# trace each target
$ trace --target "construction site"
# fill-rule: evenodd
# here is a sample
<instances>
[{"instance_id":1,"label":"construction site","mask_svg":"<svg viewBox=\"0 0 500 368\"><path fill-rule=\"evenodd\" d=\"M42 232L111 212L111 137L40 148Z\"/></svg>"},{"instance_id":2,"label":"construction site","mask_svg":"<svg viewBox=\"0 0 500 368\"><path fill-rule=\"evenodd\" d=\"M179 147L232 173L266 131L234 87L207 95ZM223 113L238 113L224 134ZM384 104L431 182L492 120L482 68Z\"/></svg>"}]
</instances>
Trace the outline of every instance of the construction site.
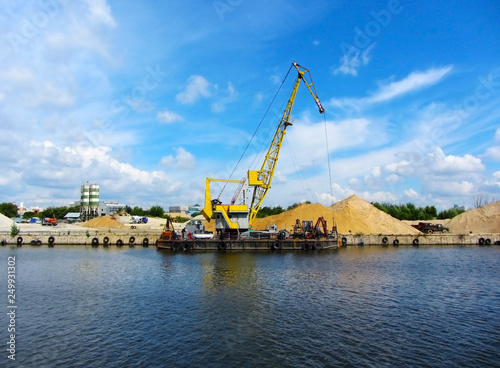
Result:
<instances>
[{"instance_id":1,"label":"construction site","mask_svg":"<svg viewBox=\"0 0 500 368\"><path fill-rule=\"evenodd\" d=\"M356 196L351 196L329 207L318 204L303 204L293 209L274 216L255 219L254 229L266 229L273 225L280 229L291 231L297 220L324 218L330 227L335 222L341 240L345 238L347 246L374 245L386 245L395 246L394 241L398 240L398 245L415 245L413 240L418 239L418 245L493 245L500 242L500 201L467 211L450 220L442 220L436 221L449 228L449 232L428 234L420 232L410 225L417 222L400 221L381 211L368 202ZM11 237L12 220L0 214L0 240L3 245L49 245L128 246L154 246L161 235L166 223L166 219L150 218L147 224L131 224L131 216L103 216L81 223L71 224L61 223L53 227L34 223L16 224L20 231L17 235ZM215 232L215 223L201 220L201 224L207 232ZM181 236L186 223L174 223L174 230Z\"/></svg>"},{"instance_id":2,"label":"construction site","mask_svg":"<svg viewBox=\"0 0 500 368\"><path fill-rule=\"evenodd\" d=\"M109 215L109 207L101 208L99 198L99 185L86 183L81 189L81 199L80 224L70 224L51 222L20 224L18 231L12 231L12 220L0 217L0 240L2 245L14 244L20 246L24 244L38 245L73 244L98 246L153 245L160 249L178 250L237 250L244 249L267 250L311 250L334 249L349 245L414 245L412 246L441 244L482 245L500 244L500 202L495 202L463 213L452 219L429 222L406 222L397 220L356 195L351 196L328 207L318 204L303 204L277 215L259 219L257 215L271 186L280 152L287 128L294 124L291 115L299 85L304 84L321 114L325 112L319 98L309 70L293 61L286 76L292 71L298 72L284 111L259 169L249 169L245 178L238 180L231 178L206 178L204 207L201 211L202 216L185 224L175 223L170 219L148 219L147 223L136 222L128 216ZM212 184L236 186L236 190L230 199L224 203L220 193L217 197L213 196Z\"/></svg>"}]
</instances>

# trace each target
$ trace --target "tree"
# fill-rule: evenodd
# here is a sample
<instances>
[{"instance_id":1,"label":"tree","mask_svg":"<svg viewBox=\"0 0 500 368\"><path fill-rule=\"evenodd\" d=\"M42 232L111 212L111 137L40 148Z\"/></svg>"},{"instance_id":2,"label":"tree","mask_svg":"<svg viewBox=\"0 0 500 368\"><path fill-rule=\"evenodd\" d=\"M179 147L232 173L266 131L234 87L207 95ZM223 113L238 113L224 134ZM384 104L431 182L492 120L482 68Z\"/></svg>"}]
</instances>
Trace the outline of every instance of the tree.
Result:
<instances>
[{"instance_id":1,"label":"tree","mask_svg":"<svg viewBox=\"0 0 500 368\"><path fill-rule=\"evenodd\" d=\"M26 211L25 213L24 211L22 218L25 219L30 219L34 217L36 217L37 214L34 212L30 211Z\"/></svg>"},{"instance_id":2,"label":"tree","mask_svg":"<svg viewBox=\"0 0 500 368\"><path fill-rule=\"evenodd\" d=\"M16 205L12 203L1 203L0 206L0 213L1 213L7 217L12 218L17 217L17 215L18 209Z\"/></svg>"},{"instance_id":3,"label":"tree","mask_svg":"<svg viewBox=\"0 0 500 368\"><path fill-rule=\"evenodd\" d=\"M285 211L281 206L276 206L274 207L261 207L258 213L257 214L257 218L262 218L267 217L273 215L279 214Z\"/></svg>"},{"instance_id":4,"label":"tree","mask_svg":"<svg viewBox=\"0 0 500 368\"><path fill-rule=\"evenodd\" d=\"M143 216L145 215L145 211L141 208L137 206L136 206L131 210L130 215L135 216Z\"/></svg>"},{"instance_id":5,"label":"tree","mask_svg":"<svg viewBox=\"0 0 500 368\"><path fill-rule=\"evenodd\" d=\"M150 208L148 212L148 215L154 217L158 217L163 218L165 214L165 213L164 209L160 206L159 205L155 205Z\"/></svg>"},{"instance_id":6,"label":"tree","mask_svg":"<svg viewBox=\"0 0 500 368\"><path fill-rule=\"evenodd\" d=\"M437 217L439 219L450 219L466 211L462 209L456 207L454 208L453 208L446 210L440 212Z\"/></svg>"},{"instance_id":7,"label":"tree","mask_svg":"<svg viewBox=\"0 0 500 368\"><path fill-rule=\"evenodd\" d=\"M409 203L401 205L397 205L388 203L380 203L376 202L372 204L373 206L397 219L402 220L431 220L437 217L437 211L434 206L416 207L413 203Z\"/></svg>"},{"instance_id":8,"label":"tree","mask_svg":"<svg viewBox=\"0 0 500 368\"><path fill-rule=\"evenodd\" d=\"M493 201L490 200L489 196L483 193L477 193L473 198L473 206L474 208L478 208L493 202Z\"/></svg>"}]
</instances>

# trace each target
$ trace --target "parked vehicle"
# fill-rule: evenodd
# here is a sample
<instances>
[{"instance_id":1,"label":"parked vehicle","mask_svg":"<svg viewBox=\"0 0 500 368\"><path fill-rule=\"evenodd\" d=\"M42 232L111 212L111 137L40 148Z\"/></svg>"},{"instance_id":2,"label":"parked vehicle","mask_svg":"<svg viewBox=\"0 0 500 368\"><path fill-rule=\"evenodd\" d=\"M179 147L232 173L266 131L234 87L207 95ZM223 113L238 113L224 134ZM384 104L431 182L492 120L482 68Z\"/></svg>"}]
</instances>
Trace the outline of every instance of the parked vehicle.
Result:
<instances>
[{"instance_id":1,"label":"parked vehicle","mask_svg":"<svg viewBox=\"0 0 500 368\"><path fill-rule=\"evenodd\" d=\"M148 218L147 217L137 216L133 215L135 216L132 216L131 221L132 224L137 224L146 223L148 222Z\"/></svg>"},{"instance_id":2,"label":"parked vehicle","mask_svg":"<svg viewBox=\"0 0 500 368\"><path fill-rule=\"evenodd\" d=\"M439 232L444 233L449 232L449 228L444 226L441 224L436 224L425 222L419 222L419 224L415 225L411 225L415 228L424 233L431 234L437 232Z\"/></svg>"},{"instance_id":3,"label":"parked vehicle","mask_svg":"<svg viewBox=\"0 0 500 368\"><path fill-rule=\"evenodd\" d=\"M58 222L57 223L57 219L53 218L43 218L42 221L42 226L57 226Z\"/></svg>"}]
</instances>

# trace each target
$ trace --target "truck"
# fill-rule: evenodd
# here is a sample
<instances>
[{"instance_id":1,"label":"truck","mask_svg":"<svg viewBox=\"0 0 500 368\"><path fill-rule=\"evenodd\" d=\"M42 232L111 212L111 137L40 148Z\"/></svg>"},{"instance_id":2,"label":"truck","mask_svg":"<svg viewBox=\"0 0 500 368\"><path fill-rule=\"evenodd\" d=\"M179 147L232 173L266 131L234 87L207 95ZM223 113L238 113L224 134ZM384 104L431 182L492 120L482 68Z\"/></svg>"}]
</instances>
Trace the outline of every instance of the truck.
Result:
<instances>
[{"instance_id":1,"label":"truck","mask_svg":"<svg viewBox=\"0 0 500 368\"><path fill-rule=\"evenodd\" d=\"M57 226L57 219L55 218L49 218L47 217L42 219L42 226Z\"/></svg>"},{"instance_id":2,"label":"truck","mask_svg":"<svg viewBox=\"0 0 500 368\"><path fill-rule=\"evenodd\" d=\"M449 228L444 226L441 224L437 224L426 222L419 222L420 223L416 224L411 225L418 230L424 233L431 234L437 232L439 232L444 233L449 232Z\"/></svg>"},{"instance_id":3,"label":"truck","mask_svg":"<svg viewBox=\"0 0 500 368\"><path fill-rule=\"evenodd\" d=\"M148 222L148 218L147 217L139 216L135 216L135 215L131 217L131 222L132 224L136 224L147 223Z\"/></svg>"}]
</instances>

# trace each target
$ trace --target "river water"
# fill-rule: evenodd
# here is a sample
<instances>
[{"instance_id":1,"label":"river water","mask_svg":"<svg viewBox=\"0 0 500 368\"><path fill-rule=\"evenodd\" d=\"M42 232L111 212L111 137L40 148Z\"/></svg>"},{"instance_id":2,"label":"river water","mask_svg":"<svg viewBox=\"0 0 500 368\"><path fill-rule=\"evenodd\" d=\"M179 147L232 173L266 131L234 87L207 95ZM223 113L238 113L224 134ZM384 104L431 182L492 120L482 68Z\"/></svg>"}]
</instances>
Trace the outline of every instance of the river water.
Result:
<instances>
[{"instance_id":1,"label":"river water","mask_svg":"<svg viewBox=\"0 0 500 368\"><path fill-rule=\"evenodd\" d=\"M8 257L15 257L15 361L9 360L9 317L3 312L0 321L0 367L17 367L500 367L500 247L348 247L336 251L271 253L267 252L174 254L150 248L28 247L20 248L0 247L0 288L4 296L0 305L8 313Z\"/></svg>"}]
</instances>

